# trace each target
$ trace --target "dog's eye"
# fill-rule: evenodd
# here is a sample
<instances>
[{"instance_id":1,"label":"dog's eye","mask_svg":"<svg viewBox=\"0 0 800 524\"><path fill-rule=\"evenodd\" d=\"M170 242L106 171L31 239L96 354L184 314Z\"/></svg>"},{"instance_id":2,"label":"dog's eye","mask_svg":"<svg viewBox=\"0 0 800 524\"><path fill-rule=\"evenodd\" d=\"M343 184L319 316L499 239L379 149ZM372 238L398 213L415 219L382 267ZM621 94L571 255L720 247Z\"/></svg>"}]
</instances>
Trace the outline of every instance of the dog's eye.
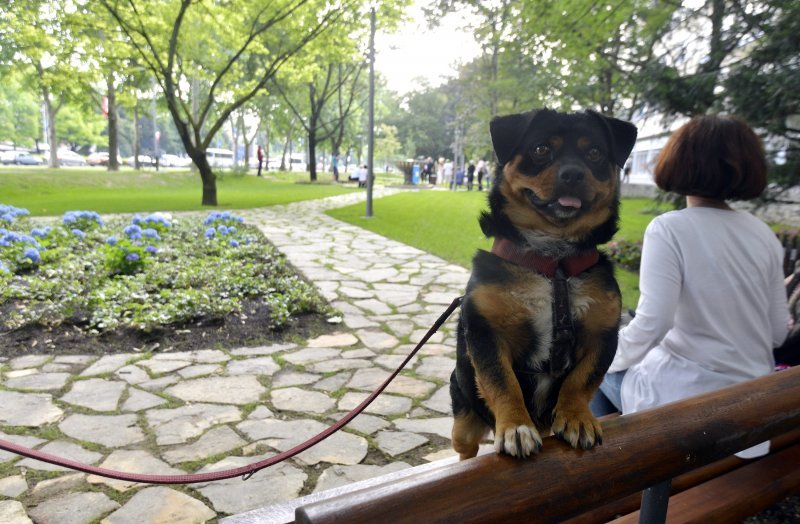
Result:
<instances>
[{"instance_id":1,"label":"dog's eye","mask_svg":"<svg viewBox=\"0 0 800 524\"><path fill-rule=\"evenodd\" d=\"M541 161L550 160L551 156L551 149L548 145L544 144L540 144L532 149L531 154L532 158L537 161Z\"/></svg>"},{"instance_id":2,"label":"dog's eye","mask_svg":"<svg viewBox=\"0 0 800 524\"><path fill-rule=\"evenodd\" d=\"M598 148L594 147L589 149L586 155L588 160L592 162L600 162L603 158L603 154Z\"/></svg>"}]
</instances>

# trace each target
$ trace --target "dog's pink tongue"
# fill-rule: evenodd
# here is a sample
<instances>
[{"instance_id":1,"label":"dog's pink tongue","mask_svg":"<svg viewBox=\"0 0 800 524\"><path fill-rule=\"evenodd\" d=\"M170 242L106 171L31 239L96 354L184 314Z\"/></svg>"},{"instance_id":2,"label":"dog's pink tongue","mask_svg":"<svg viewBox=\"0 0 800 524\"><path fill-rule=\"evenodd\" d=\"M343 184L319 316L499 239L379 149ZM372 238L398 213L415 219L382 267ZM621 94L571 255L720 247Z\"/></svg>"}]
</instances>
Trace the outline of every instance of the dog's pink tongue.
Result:
<instances>
[{"instance_id":1,"label":"dog's pink tongue","mask_svg":"<svg viewBox=\"0 0 800 524\"><path fill-rule=\"evenodd\" d=\"M564 207L568 207L581 208L582 204L579 198L571 197L567 196L563 196L558 199L559 204Z\"/></svg>"}]
</instances>

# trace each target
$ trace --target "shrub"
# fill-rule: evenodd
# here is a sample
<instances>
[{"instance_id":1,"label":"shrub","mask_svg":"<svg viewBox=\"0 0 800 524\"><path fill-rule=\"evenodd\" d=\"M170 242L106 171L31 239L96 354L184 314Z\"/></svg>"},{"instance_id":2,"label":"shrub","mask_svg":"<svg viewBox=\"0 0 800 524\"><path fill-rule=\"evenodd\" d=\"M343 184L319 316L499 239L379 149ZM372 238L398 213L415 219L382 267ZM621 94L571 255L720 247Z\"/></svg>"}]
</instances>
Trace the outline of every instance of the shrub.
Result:
<instances>
[{"instance_id":1,"label":"shrub","mask_svg":"<svg viewBox=\"0 0 800 524\"><path fill-rule=\"evenodd\" d=\"M622 239L620 240L606 244L606 251L610 258L617 264L631 271L638 272L641 264L642 246L642 242L633 242Z\"/></svg>"}]
</instances>

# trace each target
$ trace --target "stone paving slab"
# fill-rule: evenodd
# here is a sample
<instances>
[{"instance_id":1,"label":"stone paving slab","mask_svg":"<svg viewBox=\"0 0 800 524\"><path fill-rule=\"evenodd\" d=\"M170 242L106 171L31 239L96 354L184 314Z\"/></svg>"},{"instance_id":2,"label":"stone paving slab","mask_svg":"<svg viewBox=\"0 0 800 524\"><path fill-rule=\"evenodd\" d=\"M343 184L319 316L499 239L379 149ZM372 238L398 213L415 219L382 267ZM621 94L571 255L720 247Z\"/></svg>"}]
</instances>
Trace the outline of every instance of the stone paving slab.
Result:
<instances>
[{"instance_id":1,"label":"stone paving slab","mask_svg":"<svg viewBox=\"0 0 800 524\"><path fill-rule=\"evenodd\" d=\"M309 340L224 350L200 347L192 351L103 355L32 355L0 360L0 437L106 467L136 472L160 473L203 472L248 464L286 450L324 430L360 402L396 368L454 297L462 294L469 272L418 250L324 216L323 210L364 200L362 192L332 198L240 212L247 222L256 225L305 277L315 283L341 315L338 331ZM17 500L0 500L0 522L91 522L116 523L199 522L215 520L332 487L337 487L453 455L448 442L452 425L448 385L455 360L455 315L375 402L343 431L279 465L257 472L245 483L239 478L192 486L146 486L72 472L44 471L45 478L25 474L44 464L0 451L0 462L8 466L0 480L0 496Z\"/></svg>"}]
</instances>

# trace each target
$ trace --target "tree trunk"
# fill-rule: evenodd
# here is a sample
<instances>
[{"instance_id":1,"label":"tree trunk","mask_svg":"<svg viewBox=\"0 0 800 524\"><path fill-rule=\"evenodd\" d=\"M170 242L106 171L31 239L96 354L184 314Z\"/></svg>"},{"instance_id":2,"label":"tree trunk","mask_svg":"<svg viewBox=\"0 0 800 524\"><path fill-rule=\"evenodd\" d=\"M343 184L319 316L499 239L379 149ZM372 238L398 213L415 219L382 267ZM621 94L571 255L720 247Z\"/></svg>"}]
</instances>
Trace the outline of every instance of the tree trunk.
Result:
<instances>
[{"instance_id":1,"label":"tree trunk","mask_svg":"<svg viewBox=\"0 0 800 524\"><path fill-rule=\"evenodd\" d=\"M113 81L113 75L109 74L107 77L108 119L108 147L109 151L108 168L109 171L119 171L118 145L118 121L115 89Z\"/></svg>"},{"instance_id":2,"label":"tree trunk","mask_svg":"<svg viewBox=\"0 0 800 524\"><path fill-rule=\"evenodd\" d=\"M286 160L287 152L291 143L293 134L294 122L292 121L290 125L288 134L285 142L281 159L280 168L281 172L286 170ZM291 152L288 153L291 154Z\"/></svg>"},{"instance_id":3,"label":"tree trunk","mask_svg":"<svg viewBox=\"0 0 800 524\"><path fill-rule=\"evenodd\" d=\"M139 121L138 100L134 106L134 139L133 141L134 167L136 170L140 170L140 160L139 160L141 149L141 139L139 129Z\"/></svg>"},{"instance_id":4,"label":"tree trunk","mask_svg":"<svg viewBox=\"0 0 800 524\"><path fill-rule=\"evenodd\" d=\"M55 120L56 112L53 106L48 87L43 87L43 97L45 105L47 132L47 139L50 147L48 165L52 168L58 168L59 164L57 154L57 139L55 125Z\"/></svg>"},{"instance_id":5,"label":"tree trunk","mask_svg":"<svg viewBox=\"0 0 800 524\"><path fill-rule=\"evenodd\" d=\"M231 134L233 145L233 166L234 170L238 169L239 165L238 152L238 144L239 136L238 127L232 114L228 119L230 126L231 130Z\"/></svg>"},{"instance_id":6,"label":"tree trunk","mask_svg":"<svg viewBox=\"0 0 800 524\"><path fill-rule=\"evenodd\" d=\"M313 122L312 122L309 129L308 136L308 162L307 166L310 174L310 182L317 182L316 161L316 134L315 130L316 128Z\"/></svg>"},{"instance_id":7,"label":"tree trunk","mask_svg":"<svg viewBox=\"0 0 800 524\"><path fill-rule=\"evenodd\" d=\"M209 206L217 206L217 198L216 177L206 157L205 151L201 150L190 145L186 152L193 161L199 172L202 183L202 197L201 204Z\"/></svg>"}]
</instances>

